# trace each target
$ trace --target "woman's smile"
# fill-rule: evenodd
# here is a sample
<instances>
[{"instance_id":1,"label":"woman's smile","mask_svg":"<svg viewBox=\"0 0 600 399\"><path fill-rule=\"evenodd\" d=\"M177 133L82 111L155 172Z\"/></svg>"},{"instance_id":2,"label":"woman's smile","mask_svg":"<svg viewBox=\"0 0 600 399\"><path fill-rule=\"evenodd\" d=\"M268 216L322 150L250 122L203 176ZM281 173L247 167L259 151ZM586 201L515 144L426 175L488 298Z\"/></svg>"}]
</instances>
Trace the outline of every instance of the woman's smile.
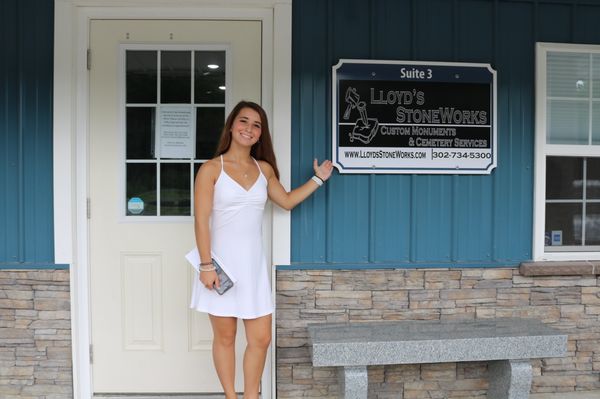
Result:
<instances>
[{"instance_id":1,"label":"woman's smile","mask_svg":"<svg viewBox=\"0 0 600 399\"><path fill-rule=\"evenodd\" d=\"M233 122L232 131L234 137L240 139L240 144L251 145L255 144L260 138L262 131L262 124L260 116L257 112L250 108L243 108Z\"/></svg>"}]
</instances>

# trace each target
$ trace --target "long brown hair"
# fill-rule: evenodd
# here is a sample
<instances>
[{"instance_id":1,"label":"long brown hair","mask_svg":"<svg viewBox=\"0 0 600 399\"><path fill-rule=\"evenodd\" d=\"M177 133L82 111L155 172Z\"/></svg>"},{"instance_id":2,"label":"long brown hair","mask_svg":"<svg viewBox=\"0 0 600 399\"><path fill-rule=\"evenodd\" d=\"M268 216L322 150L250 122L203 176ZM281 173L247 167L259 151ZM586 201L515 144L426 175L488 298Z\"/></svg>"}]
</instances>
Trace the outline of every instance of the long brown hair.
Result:
<instances>
[{"instance_id":1,"label":"long brown hair","mask_svg":"<svg viewBox=\"0 0 600 399\"><path fill-rule=\"evenodd\" d=\"M249 108L255 111L259 114L261 121L261 135L259 141L252 146L250 155L257 160L265 161L270 164L274 171L277 178L279 179L279 173L276 162L276 158L274 152L266 113L262 107L256 103L248 101L240 101L233 109L227 118L218 143L215 155L216 157L221 155L228 151L230 147L232 138L231 135L231 129L235 119L242 109Z\"/></svg>"}]
</instances>

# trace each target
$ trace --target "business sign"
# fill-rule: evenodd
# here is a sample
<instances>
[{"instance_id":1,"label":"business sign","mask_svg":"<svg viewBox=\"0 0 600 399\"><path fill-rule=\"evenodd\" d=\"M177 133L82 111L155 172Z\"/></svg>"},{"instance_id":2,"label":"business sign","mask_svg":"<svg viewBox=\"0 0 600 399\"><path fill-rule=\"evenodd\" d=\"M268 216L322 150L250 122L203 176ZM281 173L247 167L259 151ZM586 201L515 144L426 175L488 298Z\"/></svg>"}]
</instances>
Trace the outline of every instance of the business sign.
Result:
<instances>
[{"instance_id":1,"label":"business sign","mask_svg":"<svg viewBox=\"0 0 600 399\"><path fill-rule=\"evenodd\" d=\"M341 60L333 67L332 86L332 161L341 173L411 173L434 174L489 174L496 166L496 72L487 64L360 60Z\"/></svg>"}]
</instances>

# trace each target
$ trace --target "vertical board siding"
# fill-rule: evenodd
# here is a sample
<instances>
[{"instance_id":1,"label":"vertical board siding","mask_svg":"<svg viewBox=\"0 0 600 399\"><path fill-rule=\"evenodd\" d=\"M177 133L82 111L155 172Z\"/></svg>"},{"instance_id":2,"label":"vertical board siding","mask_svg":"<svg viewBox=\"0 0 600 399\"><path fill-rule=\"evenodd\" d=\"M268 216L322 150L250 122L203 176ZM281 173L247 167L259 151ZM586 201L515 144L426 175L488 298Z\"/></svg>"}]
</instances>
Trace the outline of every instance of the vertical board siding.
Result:
<instances>
[{"instance_id":1,"label":"vertical board siding","mask_svg":"<svg viewBox=\"0 0 600 399\"><path fill-rule=\"evenodd\" d=\"M454 27L454 0L421 0L412 2L415 9L415 21L412 32L416 45L413 55L415 60L432 61L453 61Z\"/></svg>"},{"instance_id":2,"label":"vertical board siding","mask_svg":"<svg viewBox=\"0 0 600 399\"><path fill-rule=\"evenodd\" d=\"M454 177L452 234L454 236L452 262L466 262L477 260L488 262L492 262L492 252L493 242L491 229L493 213L492 197L494 176L459 175ZM481 63L490 63L495 69L495 41L494 2L476 0L458 2L455 14L456 30L455 55L453 61Z\"/></svg>"},{"instance_id":3,"label":"vertical board siding","mask_svg":"<svg viewBox=\"0 0 600 399\"><path fill-rule=\"evenodd\" d=\"M0 197L0 267L13 267L21 265L50 264L54 262L53 246L52 119L53 30L53 0L5 0L0 4L0 40L1 46L0 77L2 81L0 107L0 137L2 156L0 163L0 186L2 190Z\"/></svg>"},{"instance_id":4,"label":"vertical board siding","mask_svg":"<svg viewBox=\"0 0 600 399\"><path fill-rule=\"evenodd\" d=\"M533 174L532 169L533 159L534 115L533 111L534 95L534 60L535 48L533 30L533 3L500 2L498 9L498 54L497 58L498 82L498 164L494 178L494 244L493 259L501 261L530 259L531 248L533 193Z\"/></svg>"},{"instance_id":5,"label":"vertical board siding","mask_svg":"<svg viewBox=\"0 0 600 399\"><path fill-rule=\"evenodd\" d=\"M410 212L411 208L411 176L393 176L379 175L373 177L374 185L372 189L372 205L373 211L371 215L372 224L371 228L372 252L370 262L383 262L387 263L400 261L405 262L409 261L410 251L410 224L411 216Z\"/></svg>"},{"instance_id":6,"label":"vertical board siding","mask_svg":"<svg viewBox=\"0 0 600 399\"><path fill-rule=\"evenodd\" d=\"M328 2L316 0L307 0L306 4L313 13L298 14L295 20L296 28L303 32L301 40L293 39L292 54L299 68L304 71L302 79L297 75L292 75L292 90L300 95L292 97L292 109L300 111L292 113L292 130L306 132L292 136L292 147L299 150L292 159L292 181L306 181L311 175L313 158L320 152L323 159L326 155L326 147L328 124L329 93L327 89L330 80L326 66L331 63L328 53L328 45L322 41L328 37ZM329 186L319 190L292 213L292 235L296 237L311 237L311 239L296 242L292 247L292 257L301 262L314 261L325 262L329 238L327 234L328 199Z\"/></svg>"},{"instance_id":7,"label":"vertical board siding","mask_svg":"<svg viewBox=\"0 0 600 399\"><path fill-rule=\"evenodd\" d=\"M595 44L600 42L600 30L598 26L600 19L600 6L582 5L577 5L575 8L575 17L576 23L574 27L575 30L574 35L574 39L576 42L590 44Z\"/></svg>"},{"instance_id":8,"label":"vertical board siding","mask_svg":"<svg viewBox=\"0 0 600 399\"><path fill-rule=\"evenodd\" d=\"M492 235L490 231L492 224L492 180L483 176L458 176L456 183L456 187L454 191L455 199L455 207L453 211L455 217L453 221L455 242L454 251L452 261L461 262L467 262L476 259L487 262L492 262Z\"/></svg>"},{"instance_id":9,"label":"vertical board siding","mask_svg":"<svg viewBox=\"0 0 600 399\"><path fill-rule=\"evenodd\" d=\"M410 253L411 188L412 175L373 175L371 179L370 194L370 235L369 262L380 263L409 262ZM413 50L411 38L411 32L413 28L413 8L411 2L400 2L396 0L372 1L371 52L371 58L378 59L410 58Z\"/></svg>"},{"instance_id":10,"label":"vertical board siding","mask_svg":"<svg viewBox=\"0 0 600 399\"><path fill-rule=\"evenodd\" d=\"M452 176L418 175L415 179L413 209L412 223L416 226L410 240L414 243L412 262L437 261L447 262L451 260L452 234L451 222L452 218Z\"/></svg>"},{"instance_id":11,"label":"vertical board siding","mask_svg":"<svg viewBox=\"0 0 600 399\"><path fill-rule=\"evenodd\" d=\"M493 65L495 61L494 52L495 46L494 25L494 3L489 1L472 0L458 2L456 13L456 28L457 42L455 43L456 53L453 61L480 63L489 63Z\"/></svg>"},{"instance_id":12,"label":"vertical board siding","mask_svg":"<svg viewBox=\"0 0 600 399\"><path fill-rule=\"evenodd\" d=\"M294 187L301 184L310 176L309 162L316 154L330 156L331 130L331 67L341 58L349 58L490 63L498 75L497 109L498 167L489 175L341 175L337 173L316 196L300 205L292 214L292 263L328 266L361 265L373 267L384 265L455 264L483 264L512 265L531 258L533 211L534 108L535 41L600 43L600 4L591 1L559 0L546 1L482 0L327 0L293 1L293 139L292 158Z\"/></svg>"},{"instance_id":13,"label":"vertical board siding","mask_svg":"<svg viewBox=\"0 0 600 399\"><path fill-rule=\"evenodd\" d=\"M34 139L25 147L24 156L24 164L29 166L24 172L24 181L33 183L27 186L25 192L26 203L33 209L25 209L25 230L26 234L25 249L25 262L54 262L53 187L53 137L52 133L53 115L52 99L53 93L53 30L54 20L53 2L45 0L42 7L38 6L39 0L30 0L23 5L25 10L34 10L27 13L34 22L36 27L26 38L25 48L34 48L33 52L29 51L25 53L24 63L32 65L32 72L34 85L28 84L26 92L31 103L31 107L27 107L27 117L24 132L33 131ZM48 19L48 13L53 17ZM35 114L35 119L29 116Z\"/></svg>"},{"instance_id":14,"label":"vertical board siding","mask_svg":"<svg viewBox=\"0 0 600 399\"><path fill-rule=\"evenodd\" d=\"M372 56L376 59L409 59L412 55L412 46L411 33L414 21L412 17L413 8L411 2L394 0L378 0L373 2L372 14L373 22L372 32L373 36L372 45Z\"/></svg>"},{"instance_id":15,"label":"vertical board siding","mask_svg":"<svg viewBox=\"0 0 600 399\"><path fill-rule=\"evenodd\" d=\"M2 157L0 161L0 186L2 190L0 197L0 263L15 261L19 258L19 239L20 229L18 216L20 208L18 179L19 147L19 119L15 117L18 113L18 87L17 83L19 74L17 58L18 54L17 41L13 39L17 36L17 16L16 1L8 2L4 1L0 3L0 13L1 23L0 27L1 37L0 75L2 92L0 112L0 119L1 125L0 138L2 145Z\"/></svg>"},{"instance_id":16,"label":"vertical board siding","mask_svg":"<svg viewBox=\"0 0 600 399\"><path fill-rule=\"evenodd\" d=\"M329 186L332 219L330 227L331 241L331 250L327 260L331 262L368 262L370 245L370 177L366 175L349 175L347 179L338 179ZM370 58L371 28L370 13L370 1L358 0L331 0L331 5L336 9L330 17L332 41L331 53L335 64L341 58ZM331 76L328 80L328 88L331 84ZM329 112L328 121L332 118ZM328 72L332 71L329 64ZM326 131L330 134L331 128Z\"/></svg>"},{"instance_id":17,"label":"vertical board siding","mask_svg":"<svg viewBox=\"0 0 600 399\"><path fill-rule=\"evenodd\" d=\"M573 7L572 5L558 4L545 4L543 3L538 6L537 28L538 26L537 36L537 40L543 42L568 42L572 40L572 30L571 26Z\"/></svg>"},{"instance_id":18,"label":"vertical board siding","mask_svg":"<svg viewBox=\"0 0 600 399\"><path fill-rule=\"evenodd\" d=\"M412 220L415 226L410 238L413 246L410 262L429 262L434 261L449 262L452 258L452 236L453 180L451 176L428 175L415 175L414 198L412 206ZM413 55L413 59L430 61L453 61L454 57L454 1L434 0L413 2L415 11L415 22L412 33L415 38L416 46Z\"/></svg>"}]
</instances>

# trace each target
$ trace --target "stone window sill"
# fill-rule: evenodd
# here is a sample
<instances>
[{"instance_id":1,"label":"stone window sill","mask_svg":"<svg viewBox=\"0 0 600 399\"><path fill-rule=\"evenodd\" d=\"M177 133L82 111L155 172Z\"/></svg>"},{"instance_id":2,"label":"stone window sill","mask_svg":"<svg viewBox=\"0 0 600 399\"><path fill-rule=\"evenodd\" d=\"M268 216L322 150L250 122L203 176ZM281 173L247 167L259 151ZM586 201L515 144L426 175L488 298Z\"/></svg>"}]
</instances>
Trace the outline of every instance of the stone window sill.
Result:
<instances>
[{"instance_id":1,"label":"stone window sill","mask_svg":"<svg viewBox=\"0 0 600 399\"><path fill-rule=\"evenodd\" d=\"M519 267L520 274L524 276L568 276L591 275L600 275L600 261L542 261L540 262L522 262Z\"/></svg>"}]
</instances>

